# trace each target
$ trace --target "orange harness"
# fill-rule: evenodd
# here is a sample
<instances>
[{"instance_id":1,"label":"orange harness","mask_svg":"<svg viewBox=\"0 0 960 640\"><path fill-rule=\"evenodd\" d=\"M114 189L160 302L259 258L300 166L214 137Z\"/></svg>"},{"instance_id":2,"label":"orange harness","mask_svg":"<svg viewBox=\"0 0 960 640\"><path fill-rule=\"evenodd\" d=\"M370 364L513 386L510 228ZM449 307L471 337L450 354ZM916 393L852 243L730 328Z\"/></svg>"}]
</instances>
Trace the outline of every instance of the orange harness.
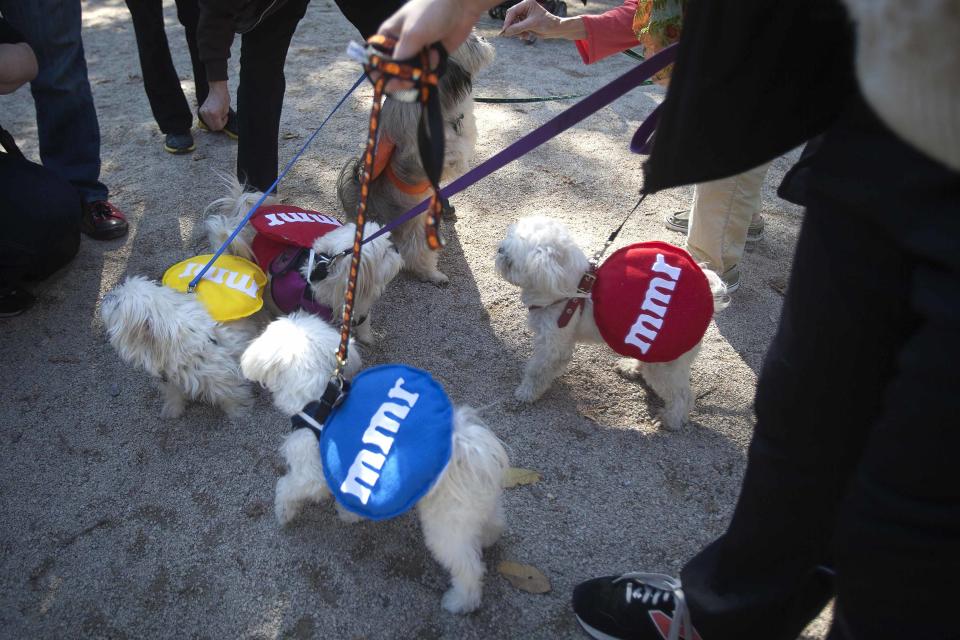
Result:
<instances>
[{"instance_id":1,"label":"orange harness","mask_svg":"<svg viewBox=\"0 0 960 640\"><path fill-rule=\"evenodd\" d=\"M420 195L432 188L428 178L416 183L410 183L403 180L396 174L391 165L391 160L397 144L386 134L381 134L378 142L375 156L372 180L377 179L383 172L397 189L409 195Z\"/></svg>"}]
</instances>

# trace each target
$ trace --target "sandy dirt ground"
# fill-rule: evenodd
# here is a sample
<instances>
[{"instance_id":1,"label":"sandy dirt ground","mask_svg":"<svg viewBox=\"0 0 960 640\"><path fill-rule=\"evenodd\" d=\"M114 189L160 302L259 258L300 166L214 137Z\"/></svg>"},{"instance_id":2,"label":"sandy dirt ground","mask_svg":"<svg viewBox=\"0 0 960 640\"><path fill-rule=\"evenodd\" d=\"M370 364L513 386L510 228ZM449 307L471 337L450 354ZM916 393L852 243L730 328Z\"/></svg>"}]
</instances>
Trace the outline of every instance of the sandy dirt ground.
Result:
<instances>
[{"instance_id":1,"label":"sandy dirt ground","mask_svg":"<svg viewBox=\"0 0 960 640\"><path fill-rule=\"evenodd\" d=\"M512 465L540 471L542 482L506 491L507 531L486 556L488 571L481 610L458 618L439 608L448 577L426 552L415 516L348 527L337 520L330 506L312 509L285 530L272 517L273 487L283 468L276 449L289 424L262 391L252 413L233 424L211 408L192 404L181 420L161 420L159 394L145 375L125 367L105 341L97 310L101 297L129 273L159 278L169 265L205 251L199 216L205 204L222 193L213 171L233 171L236 146L224 136L196 132L197 152L178 158L165 153L144 93L129 14L121 0L84 1L84 34L89 72L102 132L103 180L132 223L127 239L103 243L84 239L75 263L38 289L39 303L22 317L4 321L0 339L0 417L3 454L0 466L0 636L11 638L581 638L568 602L574 584L589 577L632 570L676 572L693 553L723 531L735 505L753 422L751 404L758 370L777 323L802 211L776 198L775 189L797 152L775 161L763 192L766 238L747 252L743 264L744 285L708 332L692 378L698 399L690 427L678 434L657 431L651 417L659 404L643 386L622 380L613 372L614 354L602 346L579 347L570 368L540 401L529 407L511 401L531 344L517 290L499 280L492 267L495 248L509 223L526 214L547 213L564 221L591 253L636 200L642 158L628 153L628 140L637 124L663 97L662 88L643 87L453 199L458 214L440 263L452 282L442 289L403 275L392 284L377 308L378 347L363 351L366 364L402 362L432 371L456 402L485 407L483 415L511 452ZM342 51L356 33L328 0L315 0L296 33L288 59L280 157L286 163L359 73ZM474 84L477 96L524 96L590 92L636 63L622 55L586 68L569 42L541 42L533 46L494 37L499 24L484 17L479 29L496 44L498 59ZM364 142L371 89L366 85L354 95L280 187L286 202L335 213L335 175ZM478 160L488 157L570 104L477 105ZM666 214L689 207L691 188L656 193L626 228L617 245L643 240L683 241L661 224ZM30 156L37 157L35 118L28 89L0 99L2 119ZM535 565L551 580L553 590L541 596L518 591L494 570L502 559ZM193 97L186 50L172 1L166 0L168 31L185 90ZM823 638L828 617L824 614L803 637ZM601 12L616 0L591 1L584 11Z\"/></svg>"}]
</instances>

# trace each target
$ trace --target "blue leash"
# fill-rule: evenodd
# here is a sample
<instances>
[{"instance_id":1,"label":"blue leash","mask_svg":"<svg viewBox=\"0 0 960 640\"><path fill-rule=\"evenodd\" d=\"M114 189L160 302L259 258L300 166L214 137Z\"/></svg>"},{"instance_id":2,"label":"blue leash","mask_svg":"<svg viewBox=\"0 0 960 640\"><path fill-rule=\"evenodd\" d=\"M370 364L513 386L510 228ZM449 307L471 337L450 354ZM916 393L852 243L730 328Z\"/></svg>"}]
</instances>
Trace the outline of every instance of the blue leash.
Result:
<instances>
[{"instance_id":1,"label":"blue leash","mask_svg":"<svg viewBox=\"0 0 960 640\"><path fill-rule=\"evenodd\" d=\"M208 270L223 253L263 203L302 155L327 123L349 97L366 78L366 74L364 72L340 100L290 161L272 184L264 193L209 261L189 284L188 291L193 292L197 285Z\"/></svg>"}]
</instances>

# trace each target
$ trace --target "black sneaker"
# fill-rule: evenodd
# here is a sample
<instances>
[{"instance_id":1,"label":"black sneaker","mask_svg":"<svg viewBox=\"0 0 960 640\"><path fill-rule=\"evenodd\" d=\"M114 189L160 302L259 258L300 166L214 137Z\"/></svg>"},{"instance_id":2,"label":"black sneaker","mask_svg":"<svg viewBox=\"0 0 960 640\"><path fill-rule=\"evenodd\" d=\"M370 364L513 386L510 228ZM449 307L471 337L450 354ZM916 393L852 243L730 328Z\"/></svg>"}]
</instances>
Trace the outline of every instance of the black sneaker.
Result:
<instances>
[{"instance_id":1,"label":"black sneaker","mask_svg":"<svg viewBox=\"0 0 960 640\"><path fill-rule=\"evenodd\" d=\"M36 301L35 297L27 291L18 287L12 286L4 286L0 285L0 318L11 317L20 315Z\"/></svg>"},{"instance_id":2,"label":"black sneaker","mask_svg":"<svg viewBox=\"0 0 960 640\"><path fill-rule=\"evenodd\" d=\"M172 133L166 134L165 138L164 149L168 152L176 155L189 153L195 150L195 145L194 140L189 131L185 133Z\"/></svg>"},{"instance_id":3,"label":"black sneaker","mask_svg":"<svg viewBox=\"0 0 960 640\"><path fill-rule=\"evenodd\" d=\"M237 113L231 108L228 113L227 121L223 128L220 132L224 133L233 140L239 140L239 127ZM205 131L210 132L209 128L203 120L198 110L197 114L198 124L198 128Z\"/></svg>"},{"instance_id":4,"label":"black sneaker","mask_svg":"<svg viewBox=\"0 0 960 640\"><path fill-rule=\"evenodd\" d=\"M702 640L691 623L680 581L667 575L652 573L629 573L619 576L610 576L594 579L581 583L574 589L572 603L578 622L591 637L600 640Z\"/></svg>"}]
</instances>

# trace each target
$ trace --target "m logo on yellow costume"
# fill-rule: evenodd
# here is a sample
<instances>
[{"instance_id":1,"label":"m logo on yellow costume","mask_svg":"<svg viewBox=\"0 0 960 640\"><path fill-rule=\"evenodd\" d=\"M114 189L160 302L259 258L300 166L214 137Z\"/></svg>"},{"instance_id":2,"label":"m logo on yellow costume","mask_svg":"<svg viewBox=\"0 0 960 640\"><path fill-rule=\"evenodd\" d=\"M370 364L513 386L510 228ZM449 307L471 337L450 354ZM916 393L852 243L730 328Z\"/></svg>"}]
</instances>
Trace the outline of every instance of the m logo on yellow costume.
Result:
<instances>
[{"instance_id":1,"label":"m logo on yellow costume","mask_svg":"<svg viewBox=\"0 0 960 640\"><path fill-rule=\"evenodd\" d=\"M266 284L267 278L263 271L250 261L232 255L223 255L209 268L195 289L195 294L204 305L214 320L222 322L248 317L261 309L263 305L263 288ZM187 292L191 282L213 255L205 254L179 262L167 270L162 280L164 285L178 291Z\"/></svg>"}]
</instances>

